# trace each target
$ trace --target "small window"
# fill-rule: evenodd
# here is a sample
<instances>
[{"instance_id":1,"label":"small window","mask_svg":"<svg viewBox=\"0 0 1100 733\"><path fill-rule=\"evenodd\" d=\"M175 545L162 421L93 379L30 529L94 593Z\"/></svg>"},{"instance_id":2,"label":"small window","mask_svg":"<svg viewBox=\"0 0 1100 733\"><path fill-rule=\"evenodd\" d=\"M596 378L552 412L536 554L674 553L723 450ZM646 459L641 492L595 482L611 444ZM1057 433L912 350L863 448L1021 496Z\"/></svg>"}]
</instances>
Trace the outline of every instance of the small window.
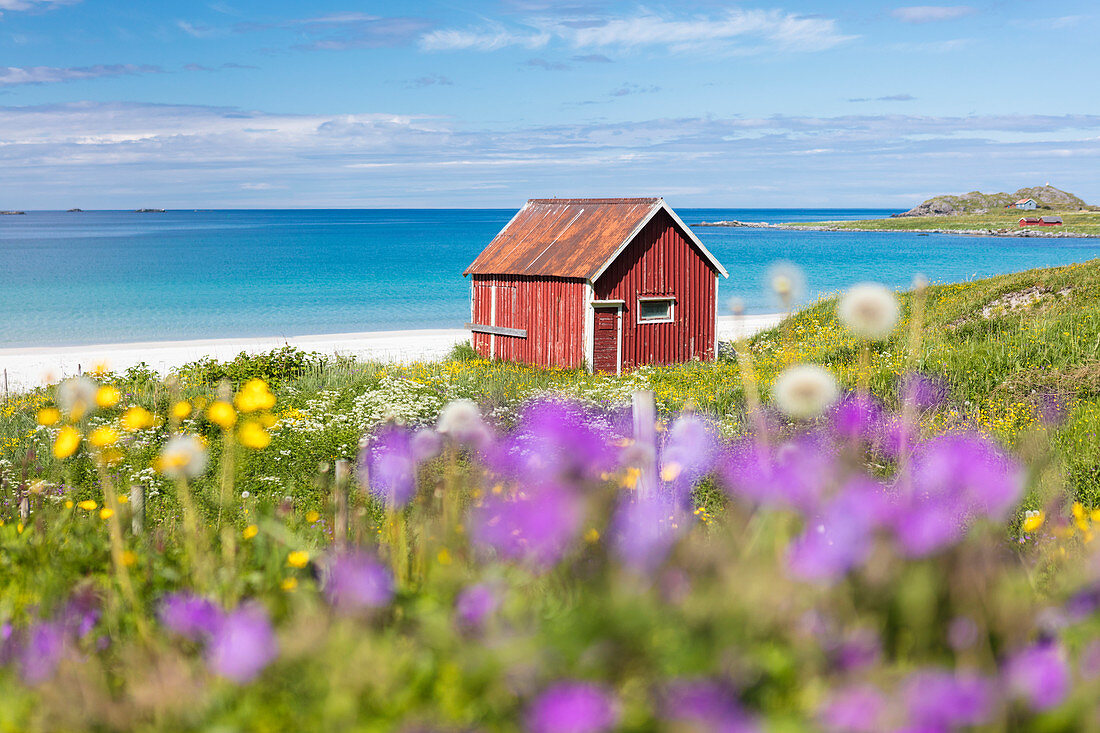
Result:
<instances>
[{"instance_id":1,"label":"small window","mask_svg":"<svg viewBox=\"0 0 1100 733\"><path fill-rule=\"evenodd\" d=\"M651 297L638 299L638 322L671 322L673 318L674 298L662 297Z\"/></svg>"}]
</instances>

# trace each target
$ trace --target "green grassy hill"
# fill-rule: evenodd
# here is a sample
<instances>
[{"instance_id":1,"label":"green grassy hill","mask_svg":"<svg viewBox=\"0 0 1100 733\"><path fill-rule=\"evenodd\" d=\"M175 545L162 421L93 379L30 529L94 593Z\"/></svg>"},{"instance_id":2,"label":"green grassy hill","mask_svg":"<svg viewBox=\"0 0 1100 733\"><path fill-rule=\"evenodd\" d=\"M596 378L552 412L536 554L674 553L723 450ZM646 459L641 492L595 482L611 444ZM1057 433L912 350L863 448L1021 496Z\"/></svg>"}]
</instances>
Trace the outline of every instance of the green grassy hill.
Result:
<instances>
[{"instance_id":1,"label":"green grassy hill","mask_svg":"<svg viewBox=\"0 0 1100 733\"><path fill-rule=\"evenodd\" d=\"M896 406L898 377L913 369L944 378L950 388L945 406L923 417L928 432L977 427L1010 444L1031 441L1037 433L1048 433L1077 495L1090 504L1100 504L1100 259L1067 267L1034 270L961 284L932 285L928 292L918 351L910 354L910 314L914 296L903 293L903 321L891 338L874 346L865 377L874 392ZM620 377L481 360L467 350L449 361L406 365L366 364L327 358L294 358L287 354L244 358L230 364L199 363L181 373L182 398L206 393L221 379L267 378L279 398L281 429L272 450L288 451L286 459L256 462L256 474L243 487L258 495L272 487L311 486L318 461L355 457L362 432L386 418L412 423L433 421L442 405L454 398L475 398L493 417L507 422L520 403L536 394L553 390L593 404L627 403L636 389L653 389L663 414L690 407L713 415L727 434L741 431L744 401L739 363L729 354L717 361L642 368ZM860 346L835 319L835 301L826 299L795 314L777 328L754 337L749 345L764 398L779 371L797 362L815 362L828 366L849 389L859 383ZM39 463L51 461L43 432L35 430L34 412L46 397L32 393L0 403L0 474L17 486L29 449L35 449ZM122 391L151 407L168 399L163 381L145 371L116 376ZM1039 407L1051 399L1064 404L1068 414L1062 426L1043 426ZM94 492L92 475L72 475L73 482Z\"/></svg>"},{"instance_id":2,"label":"green grassy hill","mask_svg":"<svg viewBox=\"0 0 1100 733\"><path fill-rule=\"evenodd\" d=\"M1045 233L1057 233L1062 232L1080 235L1100 236L1100 212L1076 211L1048 211L1042 210L1030 212L1013 209L997 209L980 214L962 214L930 216L897 217L870 220L814 222L801 225L810 228L826 228L840 230L865 231L951 231L990 234L1002 234L1019 230L1018 221L1023 216L1045 216L1055 214L1062 217L1064 225L1055 227L1033 227L1029 229Z\"/></svg>"}]
</instances>

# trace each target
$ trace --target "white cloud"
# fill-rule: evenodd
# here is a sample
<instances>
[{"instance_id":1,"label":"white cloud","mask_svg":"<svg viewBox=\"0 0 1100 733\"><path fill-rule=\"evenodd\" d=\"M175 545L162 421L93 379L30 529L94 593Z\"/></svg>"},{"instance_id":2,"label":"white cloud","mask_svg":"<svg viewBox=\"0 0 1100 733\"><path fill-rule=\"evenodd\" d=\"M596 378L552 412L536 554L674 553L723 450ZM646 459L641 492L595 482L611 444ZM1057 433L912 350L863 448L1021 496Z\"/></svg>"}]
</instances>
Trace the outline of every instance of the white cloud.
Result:
<instances>
[{"instance_id":1,"label":"white cloud","mask_svg":"<svg viewBox=\"0 0 1100 733\"><path fill-rule=\"evenodd\" d=\"M100 64L87 67L49 67L45 66L29 67L0 67L0 87L33 84L41 84L76 81L106 77L154 73L159 73L163 71L159 66L126 64Z\"/></svg>"},{"instance_id":2,"label":"white cloud","mask_svg":"<svg viewBox=\"0 0 1100 733\"><path fill-rule=\"evenodd\" d=\"M34 9L47 9L58 6L65 5L71 5L79 3L82 0L0 0L0 11L24 11Z\"/></svg>"},{"instance_id":3,"label":"white cloud","mask_svg":"<svg viewBox=\"0 0 1100 733\"><path fill-rule=\"evenodd\" d=\"M478 29L439 29L426 34L421 38L421 48L433 51L468 49L490 51L510 46L542 48L555 39L578 50L611 49L629 50L644 47L664 47L673 52L728 50L737 53L754 53L766 50L803 51L819 51L831 48L855 37L841 34L834 19L802 16L777 10L749 10L733 9L715 17L696 16L682 20L642 10L636 15L583 23L537 18L529 20L522 29L513 29L497 24Z\"/></svg>"},{"instance_id":4,"label":"white cloud","mask_svg":"<svg viewBox=\"0 0 1100 733\"><path fill-rule=\"evenodd\" d=\"M896 8L892 14L898 19L910 23L923 23L952 20L964 17L975 13L976 9L970 6L912 6Z\"/></svg>"},{"instance_id":5,"label":"white cloud","mask_svg":"<svg viewBox=\"0 0 1100 733\"><path fill-rule=\"evenodd\" d=\"M423 49L433 51L465 50L470 49L484 51L491 51L510 46L517 46L529 49L536 49L546 46L551 39L550 33L537 31L529 32L516 32L510 31L499 25L494 25L481 29L475 30L443 29L432 31L422 36L420 44Z\"/></svg>"},{"instance_id":6,"label":"white cloud","mask_svg":"<svg viewBox=\"0 0 1100 733\"><path fill-rule=\"evenodd\" d=\"M829 117L684 118L517 127L512 129L469 129L449 118L376 113L351 115L279 114L215 107L84 102L33 107L0 107L0 199L18 208L132 207L136 198L181 207L249 205L300 206L390 205L506 205L544 191L626 192L652 189L693 191L693 204L731 205L730 187L770 187L781 194L752 193L752 205L869 205L916 186L947 190L984 185L1013 186L1020 178L1020 159L1041 161L1047 178L1061 180L1088 200L1100 198L1091 164L1100 158L1100 115L1017 115L958 117L907 115L852 115ZM958 160L967 160L967 171L982 171L983 181L960 183Z\"/></svg>"}]
</instances>

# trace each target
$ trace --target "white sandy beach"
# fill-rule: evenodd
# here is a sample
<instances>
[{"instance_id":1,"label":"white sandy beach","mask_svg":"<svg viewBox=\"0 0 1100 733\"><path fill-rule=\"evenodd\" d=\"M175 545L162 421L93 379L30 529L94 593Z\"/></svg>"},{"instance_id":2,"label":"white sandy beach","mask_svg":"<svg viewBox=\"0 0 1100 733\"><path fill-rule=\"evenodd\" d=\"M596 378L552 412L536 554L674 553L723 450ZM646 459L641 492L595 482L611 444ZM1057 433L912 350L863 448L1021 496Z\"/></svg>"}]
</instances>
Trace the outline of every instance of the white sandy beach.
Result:
<instances>
[{"instance_id":1,"label":"white sandy beach","mask_svg":"<svg viewBox=\"0 0 1100 733\"><path fill-rule=\"evenodd\" d=\"M8 348L0 350L0 378L6 373L8 391L14 393L90 370L95 364L104 363L113 371L122 371L142 362L162 374L189 362L208 356L221 360L231 359L241 352L258 353L289 345L307 351L350 356L363 360L406 362L440 359L447 355L454 345L468 340L469 332L463 329L428 329L278 337L239 338L127 343L73 346ZM719 340L730 340L772 327L782 319L782 314L718 317Z\"/></svg>"}]
</instances>

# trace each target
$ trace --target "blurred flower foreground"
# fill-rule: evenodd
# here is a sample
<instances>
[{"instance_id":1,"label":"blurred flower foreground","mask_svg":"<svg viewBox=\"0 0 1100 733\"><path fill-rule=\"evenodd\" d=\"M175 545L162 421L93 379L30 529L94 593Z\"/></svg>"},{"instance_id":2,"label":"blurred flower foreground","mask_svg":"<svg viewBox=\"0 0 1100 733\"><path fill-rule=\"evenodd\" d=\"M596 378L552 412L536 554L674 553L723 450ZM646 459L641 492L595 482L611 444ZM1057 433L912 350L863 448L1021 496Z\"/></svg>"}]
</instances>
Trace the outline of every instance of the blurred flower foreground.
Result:
<instances>
[{"instance_id":1,"label":"blurred flower foreground","mask_svg":"<svg viewBox=\"0 0 1100 733\"><path fill-rule=\"evenodd\" d=\"M944 397L944 385L917 373L903 376L893 409L861 386L845 394L824 367L794 364L777 379L769 406L760 404L747 367L744 430L732 440L694 411L659 420L650 394L637 393L633 409L594 407L547 395L529 401L508 421L486 419L474 401L452 400L431 426L386 423L364 435L358 462L323 463L315 479L324 509L297 513L291 501L239 492L235 477L268 446L280 427L273 392L256 378L203 399L181 400L170 383L149 408L128 404L116 387L84 377L62 382L37 417L53 441L49 474L35 479L30 455L21 485L4 487L7 504L0 540L5 586L0 595L0 721L11 730L272 730L527 731L535 732L824 730L828 731L1079 730L1095 726L1100 708L1100 566L1092 539L1097 514L1065 498L1049 448L1037 434L1013 454L979 431L928 434L920 419ZM850 306L852 326L877 339L898 315L891 295L865 289ZM168 518L145 524L146 485L126 478L142 451L167 493ZM101 494L78 500L66 490L90 471Z\"/></svg>"}]
</instances>

